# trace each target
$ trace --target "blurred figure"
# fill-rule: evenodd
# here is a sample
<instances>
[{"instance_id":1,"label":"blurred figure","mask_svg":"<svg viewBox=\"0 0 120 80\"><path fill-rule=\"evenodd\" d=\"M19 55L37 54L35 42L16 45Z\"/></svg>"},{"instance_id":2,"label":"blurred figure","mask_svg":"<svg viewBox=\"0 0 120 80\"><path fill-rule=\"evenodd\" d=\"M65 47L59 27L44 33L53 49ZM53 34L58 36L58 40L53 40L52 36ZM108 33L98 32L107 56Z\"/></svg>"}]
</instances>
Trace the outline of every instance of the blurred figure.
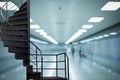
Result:
<instances>
[{"instance_id":1,"label":"blurred figure","mask_svg":"<svg viewBox=\"0 0 120 80\"><path fill-rule=\"evenodd\" d=\"M80 45L79 52L79 56L82 57L86 57L86 56L82 50L81 46Z\"/></svg>"}]
</instances>

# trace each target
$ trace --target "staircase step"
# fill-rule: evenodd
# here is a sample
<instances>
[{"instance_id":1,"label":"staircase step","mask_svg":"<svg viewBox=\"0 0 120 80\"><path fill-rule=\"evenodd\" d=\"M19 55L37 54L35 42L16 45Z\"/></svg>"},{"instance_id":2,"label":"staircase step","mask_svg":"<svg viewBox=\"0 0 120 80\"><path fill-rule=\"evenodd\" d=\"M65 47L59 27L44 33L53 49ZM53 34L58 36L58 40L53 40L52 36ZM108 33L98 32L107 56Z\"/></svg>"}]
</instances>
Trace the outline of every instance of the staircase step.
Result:
<instances>
[{"instance_id":1,"label":"staircase step","mask_svg":"<svg viewBox=\"0 0 120 80\"><path fill-rule=\"evenodd\" d=\"M8 36L4 35L2 39L4 41L5 40L12 41L16 41L27 42L28 40L21 36ZM26 38L27 38L27 37L26 36Z\"/></svg>"},{"instance_id":2,"label":"staircase step","mask_svg":"<svg viewBox=\"0 0 120 80\"><path fill-rule=\"evenodd\" d=\"M28 43L29 42L25 42L13 41L4 41L4 46L6 47L10 46L23 47L27 47Z\"/></svg>"},{"instance_id":3,"label":"staircase step","mask_svg":"<svg viewBox=\"0 0 120 80\"><path fill-rule=\"evenodd\" d=\"M27 72L28 79L30 79L39 80L41 77L41 73L39 72L29 72L28 74Z\"/></svg>"},{"instance_id":4,"label":"staircase step","mask_svg":"<svg viewBox=\"0 0 120 80\"><path fill-rule=\"evenodd\" d=\"M23 62L23 66L28 66L29 64L29 59L24 59Z\"/></svg>"},{"instance_id":5,"label":"staircase step","mask_svg":"<svg viewBox=\"0 0 120 80\"><path fill-rule=\"evenodd\" d=\"M22 30L18 32L19 31L14 31L10 30L12 31L5 30L5 31L4 35L9 36L24 36L22 35L27 36L28 34L26 30Z\"/></svg>"},{"instance_id":6,"label":"staircase step","mask_svg":"<svg viewBox=\"0 0 120 80\"><path fill-rule=\"evenodd\" d=\"M16 26L11 26L13 27L8 26L4 27L4 30L16 30L14 29L21 30L27 30L27 28L28 30L27 25L18 25Z\"/></svg>"},{"instance_id":7,"label":"staircase step","mask_svg":"<svg viewBox=\"0 0 120 80\"><path fill-rule=\"evenodd\" d=\"M43 77L43 80L68 80L66 78L58 77Z\"/></svg>"},{"instance_id":8,"label":"staircase step","mask_svg":"<svg viewBox=\"0 0 120 80\"><path fill-rule=\"evenodd\" d=\"M21 9L27 6L27 2L26 2L19 8Z\"/></svg>"},{"instance_id":9,"label":"staircase step","mask_svg":"<svg viewBox=\"0 0 120 80\"><path fill-rule=\"evenodd\" d=\"M7 21L11 22L16 21L21 21L19 20L23 21L21 20L27 20L27 18L26 14L24 15L13 16L9 17L9 20Z\"/></svg>"},{"instance_id":10,"label":"staircase step","mask_svg":"<svg viewBox=\"0 0 120 80\"><path fill-rule=\"evenodd\" d=\"M27 15L27 10L25 10L20 13L15 14L12 16L16 16Z\"/></svg>"},{"instance_id":11,"label":"staircase step","mask_svg":"<svg viewBox=\"0 0 120 80\"><path fill-rule=\"evenodd\" d=\"M27 54L19 53L15 53L15 59L20 60L27 59L28 55Z\"/></svg>"},{"instance_id":12,"label":"staircase step","mask_svg":"<svg viewBox=\"0 0 120 80\"><path fill-rule=\"evenodd\" d=\"M27 25L27 20L22 20L18 21L11 21L10 24L14 25L12 26L18 25L22 25L23 24Z\"/></svg>"},{"instance_id":13,"label":"staircase step","mask_svg":"<svg viewBox=\"0 0 120 80\"><path fill-rule=\"evenodd\" d=\"M32 73L33 71L33 66L32 65L28 65L27 67L27 71L28 73Z\"/></svg>"},{"instance_id":14,"label":"staircase step","mask_svg":"<svg viewBox=\"0 0 120 80\"><path fill-rule=\"evenodd\" d=\"M28 54L29 50L28 52L28 47L18 47L8 46L8 51L12 53L23 53Z\"/></svg>"},{"instance_id":15,"label":"staircase step","mask_svg":"<svg viewBox=\"0 0 120 80\"><path fill-rule=\"evenodd\" d=\"M15 12L14 15L19 14L20 14L24 11L27 10L27 5L22 8L18 10L20 11Z\"/></svg>"}]
</instances>

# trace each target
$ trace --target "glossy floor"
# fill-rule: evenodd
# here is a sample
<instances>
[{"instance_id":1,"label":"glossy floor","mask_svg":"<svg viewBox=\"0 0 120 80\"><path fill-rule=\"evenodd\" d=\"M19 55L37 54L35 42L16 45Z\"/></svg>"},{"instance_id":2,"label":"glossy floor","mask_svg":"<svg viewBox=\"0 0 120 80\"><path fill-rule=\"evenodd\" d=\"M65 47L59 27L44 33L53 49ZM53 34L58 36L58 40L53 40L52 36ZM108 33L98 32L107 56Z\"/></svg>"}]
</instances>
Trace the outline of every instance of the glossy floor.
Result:
<instances>
[{"instance_id":1,"label":"glossy floor","mask_svg":"<svg viewBox=\"0 0 120 80\"><path fill-rule=\"evenodd\" d=\"M79 53L74 53L74 55L73 55L70 53L68 53L70 61L70 67L69 65L70 69L70 80L120 80L120 74L117 73L112 71L111 69L108 69L98 64L93 61L90 60L86 58L79 58L81 57L77 54Z\"/></svg>"}]
</instances>

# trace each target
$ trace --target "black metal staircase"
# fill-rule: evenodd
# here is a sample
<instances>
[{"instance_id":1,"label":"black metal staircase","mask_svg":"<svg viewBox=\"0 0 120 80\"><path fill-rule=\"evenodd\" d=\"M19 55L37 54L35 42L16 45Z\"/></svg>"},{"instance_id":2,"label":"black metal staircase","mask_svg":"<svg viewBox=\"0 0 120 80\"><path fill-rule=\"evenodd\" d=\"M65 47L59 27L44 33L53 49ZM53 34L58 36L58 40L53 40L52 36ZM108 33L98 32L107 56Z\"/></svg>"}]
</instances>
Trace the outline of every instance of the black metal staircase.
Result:
<instances>
[{"instance_id":1,"label":"black metal staircase","mask_svg":"<svg viewBox=\"0 0 120 80\"><path fill-rule=\"evenodd\" d=\"M23 65L26 66L26 75L27 80L59 80L69 80L69 60L67 55L65 54L67 53L55 54L42 54L40 49L31 41L30 40L30 17L29 13L30 7L29 0L27 0L19 9L19 11L17 11L11 16L4 17L2 10L1 9L1 14L4 21L5 21L4 24L1 29L1 39L4 43L4 45L6 48L7 46L10 53L15 53L15 59L22 60L23 60ZM48 77L49 76L44 76L44 70L55 70L57 75ZM55 63L56 65L56 67L54 68L44 68L44 64L47 63ZM44 58L46 56L55 56L55 61L45 61ZM30 44L34 46L35 48L34 54L33 52L31 55L30 51ZM64 76L60 77L59 75L59 71L61 70L64 71ZM63 63L64 65L64 67L60 68L58 64L60 63ZM63 55L64 60L59 60L59 56L60 56ZM8 8L5 6L10 6L6 3L3 7Z\"/></svg>"}]
</instances>

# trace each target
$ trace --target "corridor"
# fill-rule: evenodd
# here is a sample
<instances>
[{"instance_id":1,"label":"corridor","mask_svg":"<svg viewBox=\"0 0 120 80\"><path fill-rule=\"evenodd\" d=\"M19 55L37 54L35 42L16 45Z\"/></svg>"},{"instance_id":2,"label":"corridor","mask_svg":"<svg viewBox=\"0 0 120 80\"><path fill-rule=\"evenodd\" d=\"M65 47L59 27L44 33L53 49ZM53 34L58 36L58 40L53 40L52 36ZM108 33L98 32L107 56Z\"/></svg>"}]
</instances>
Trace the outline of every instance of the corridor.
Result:
<instances>
[{"instance_id":1,"label":"corridor","mask_svg":"<svg viewBox=\"0 0 120 80\"><path fill-rule=\"evenodd\" d=\"M120 80L120 0L0 0L0 80L57 80Z\"/></svg>"}]
</instances>

